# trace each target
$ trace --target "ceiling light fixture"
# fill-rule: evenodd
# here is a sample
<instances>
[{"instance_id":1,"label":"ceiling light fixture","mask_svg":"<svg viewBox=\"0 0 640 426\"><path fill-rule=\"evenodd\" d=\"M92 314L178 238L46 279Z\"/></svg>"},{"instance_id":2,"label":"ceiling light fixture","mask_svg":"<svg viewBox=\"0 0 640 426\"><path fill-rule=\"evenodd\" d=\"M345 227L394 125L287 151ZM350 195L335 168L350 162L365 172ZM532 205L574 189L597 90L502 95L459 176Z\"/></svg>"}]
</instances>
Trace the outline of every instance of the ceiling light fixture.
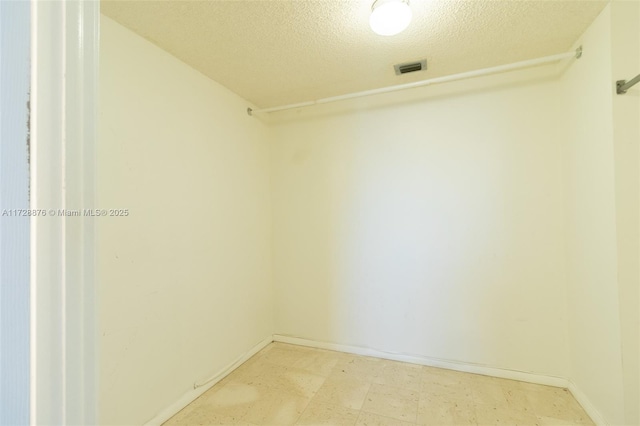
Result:
<instances>
[{"instance_id":1,"label":"ceiling light fixture","mask_svg":"<svg viewBox=\"0 0 640 426\"><path fill-rule=\"evenodd\" d=\"M372 11L369 22L372 30L379 35L388 36L395 35L405 30L408 26L412 17L412 13L409 4L409 0L375 0L372 6Z\"/></svg>"}]
</instances>

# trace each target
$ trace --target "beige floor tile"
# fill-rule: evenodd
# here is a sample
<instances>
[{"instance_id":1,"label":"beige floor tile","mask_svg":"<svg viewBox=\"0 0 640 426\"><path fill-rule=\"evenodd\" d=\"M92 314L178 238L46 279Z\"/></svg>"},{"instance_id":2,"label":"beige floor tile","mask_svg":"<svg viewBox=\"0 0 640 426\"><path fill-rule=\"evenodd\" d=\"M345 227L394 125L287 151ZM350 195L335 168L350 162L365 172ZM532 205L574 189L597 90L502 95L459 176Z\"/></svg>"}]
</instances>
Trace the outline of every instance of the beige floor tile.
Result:
<instances>
[{"instance_id":1,"label":"beige floor tile","mask_svg":"<svg viewBox=\"0 0 640 426\"><path fill-rule=\"evenodd\" d=\"M474 392L472 388L462 383L450 384L446 385L433 383L423 383L421 394L421 398L428 398L433 396L443 398L444 401L449 402L456 402L465 403L469 405L474 405L475 403Z\"/></svg>"},{"instance_id":2,"label":"beige floor tile","mask_svg":"<svg viewBox=\"0 0 640 426\"><path fill-rule=\"evenodd\" d=\"M314 397L314 399L327 404L340 405L352 409L360 410L364 402L366 396L371 386L371 381L359 379L357 376L351 376L341 373L334 373L327 378Z\"/></svg>"},{"instance_id":3,"label":"beige floor tile","mask_svg":"<svg viewBox=\"0 0 640 426\"><path fill-rule=\"evenodd\" d=\"M509 406L507 398L502 386L500 384L487 381L472 384L471 387L473 397L476 403L482 405L490 405L505 408Z\"/></svg>"},{"instance_id":4,"label":"beige floor tile","mask_svg":"<svg viewBox=\"0 0 640 426\"><path fill-rule=\"evenodd\" d=\"M325 377L302 370L294 368L290 368L285 370L281 375L269 383L276 390L283 391L300 396L312 398L325 381Z\"/></svg>"},{"instance_id":5,"label":"beige floor tile","mask_svg":"<svg viewBox=\"0 0 640 426\"><path fill-rule=\"evenodd\" d=\"M505 391L514 390L520 391L523 390L522 384L523 382L515 380L499 378L493 378L494 381L502 386Z\"/></svg>"},{"instance_id":6,"label":"beige floor tile","mask_svg":"<svg viewBox=\"0 0 640 426\"><path fill-rule=\"evenodd\" d=\"M304 370L317 375L326 376L330 375L336 365L342 358L331 353L321 351L317 353L311 353L302 355L292 365L292 367Z\"/></svg>"},{"instance_id":7,"label":"beige floor tile","mask_svg":"<svg viewBox=\"0 0 640 426\"><path fill-rule=\"evenodd\" d=\"M378 375L373 378L373 383L383 384L410 389L416 391L420 391L422 382L422 366L418 365L393 361L385 360L383 363L383 367L378 374Z\"/></svg>"},{"instance_id":8,"label":"beige floor tile","mask_svg":"<svg viewBox=\"0 0 640 426\"><path fill-rule=\"evenodd\" d=\"M220 416L232 418L237 420L242 419L251 408L257 404L257 402L266 397L271 393L270 389L266 387L236 382L229 382L218 388L215 386L199 398L192 404L194 410L200 410Z\"/></svg>"},{"instance_id":9,"label":"beige floor tile","mask_svg":"<svg viewBox=\"0 0 640 426\"><path fill-rule=\"evenodd\" d=\"M238 419L232 417L216 414L205 409L192 409L188 410L187 407L162 425L167 426L216 425L238 425Z\"/></svg>"},{"instance_id":10,"label":"beige floor tile","mask_svg":"<svg viewBox=\"0 0 640 426\"><path fill-rule=\"evenodd\" d=\"M300 418L296 424L301 425L318 425L347 426L354 426L360 412L343 406L323 403L319 401L312 400L308 405Z\"/></svg>"},{"instance_id":11,"label":"beige floor tile","mask_svg":"<svg viewBox=\"0 0 640 426\"><path fill-rule=\"evenodd\" d=\"M267 347L270 349L263 354L262 353L260 359L274 364L286 367L290 367L303 356L314 353L313 349L304 347L280 343L273 343Z\"/></svg>"},{"instance_id":12,"label":"beige floor tile","mask_svg":"<svg viewBox=\"0 0 640 426\"><path fill-rule=\"evenodd\" d=\"M478 405L475 407L476 413L477 424L481 426L497 425L522 426L539 426L538 418L531 411L521 410L517 407L511 407L488 405Z\"/></svg>"},{"instance_id":13,"label":"beige floor tile","mask_svg":"<svg viewBox=\"0 0 640 426\"><path fill-rule=\"evenodd\" d=\"M592 421L568 390L546 386L541 386L538 388L533 388L527 395L528 400L532 408L537 416L557 419L566 421L570 423L585 424L593 424Z\"/></svg>"},{"instance_id":14,"label":"beige floor tile","mask_svg":"<svg viewBox=\"0 0 640 426\"><path fill-rule=\"evenodd\" d=\"M223 383L224 384L231 382L241 383L252 386L281 390L305 397L309 397L313 396L323 383L326 377L309 372L305 370L279 365L264 361L257 361L245 367L244 365L229 376Z\"/></svg>"},{"instance_id":15,"label":"beige floor tile","mask_svg":"<svg viewBox=\"0 0 640 426\"><path fill-rule=\"evenodd\" d=\"M384 366L383 360L375 358L359 356L351 356L340 360L333 369L333 372L345 374L351 376L355 376L363 380L372 381L374 377L378 376L382 370Z\"/></svg>"},{"instance_id":16,"label":"beige floor tile","mask_svg":"<svg viewBox=\"0 0 640 426\"><path fill-rule=\"evenodd\" d=\"M473 409L450 406L441 406L420 410L417 417L417 424L424 426L451 426L476 425L477 421L475 412Z\"/></svg>"},{"instance_id":17,"label":"beige floor tile","mask_svg":"<svg viewBox=\"0 0 640 426\"><path fill-rule=\"evenodd\" d=\"M249 408L241 420L258 425L292 425L297 421L307 406L311 398L289 393L283 391L271 390Z\"/></svg>"},{"instance_id":18,"label":"beige floor tile","mask_svg":"<svg viewBox=\"0 0 640 426\"><path fill-rule=\"evenodd\" d=\"M528 397L528 392L525 391L518 387L510 387L506 389L503 388L503 392L508 404L513 405L526 407L530 407L532 410Z\"/></svg>"},{"instance_id":19,"label":"beige floor tile","mask_svg":"<svg viewBox=\"0 0 640 426\"><path fill-rule=\"evenodd\" d=\"M407 426L415 424L387 417L382 416L375 414L361 411L356 423L356 426Z\"/></svg>"},{"instance_id":20,"label":"beige floor tile","mask_svg":"<svg viewBox=\"0 0 640 426\"><path fill-rule=\"evenodd\" d=\"M540 426L565 426L588 425L595 425L589 418L585 421L572 421L555 418L541 416L537 416L538 420Z\"/></svg>"},{"instance_id":21,"label":"beige floor tile","mask_svg":"<svg viewBox=\"0 0 640 426\"><path fill-rule=\"evenodd\" d=\"M225 378L225 382L232 381L236 381L249 382L253 383L259 380L268 380L283 374L287 367L271 363L267 361L262 357L255 358L252 358L243 364Z\"/></svg>"},{"instance_id":22,"label":"beige floor tile","mask_svg":"<svg viewBox=\"0 0 640 426\"><path fill-rule=\"evenodd\" d=\"M423 391L420 395L417 417L417 423L421 425L476 425L475 402L469 390L463 387L439 385L433 384L428 391Z\"/></svg>"},{"instance_id":23,"label":"beige floor tile","mask_svg":"<svg viewBox=\"0 0 640 426\"><path fill-rule=\"evenodd\" d=\"M407 389L373 383L363 405L362 410L379 415L413 423L415 423L418 409L419 394L418 392Z\"/></svg>"}]
</instances>

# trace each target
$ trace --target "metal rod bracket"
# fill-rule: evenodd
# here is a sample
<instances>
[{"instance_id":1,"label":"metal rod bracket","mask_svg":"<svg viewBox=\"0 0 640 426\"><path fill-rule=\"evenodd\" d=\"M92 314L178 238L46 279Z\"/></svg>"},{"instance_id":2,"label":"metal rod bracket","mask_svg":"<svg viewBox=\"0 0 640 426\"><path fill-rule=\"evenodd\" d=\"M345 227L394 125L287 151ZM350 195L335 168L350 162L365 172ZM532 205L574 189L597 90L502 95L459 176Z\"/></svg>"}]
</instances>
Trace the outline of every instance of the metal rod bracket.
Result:
<instances>
[{"instance_id":1,"label":"metal rod bracket","mask_svg":"<svg viewBox=\"0 0 640 426\"><path fill-rule=\"evenodd\" d=\"M616 81L616 93L619 94L623 94L627 93L627 90L639 82L640 82L640 74L634 78L628 81L624 80L620 80Z\"/></svg>"},{"instance_id":2,"label":"metal rod bracket","mask_svg":"<svg viewBox=\"0 0 640 426\"><path fill-rule=\"evenodd\" d=\"M626 82L626 80L620 80L616 81L616 90L617 94L625 94L626 92L627 91L623 88Z\"/></svg>"}]
</instances>

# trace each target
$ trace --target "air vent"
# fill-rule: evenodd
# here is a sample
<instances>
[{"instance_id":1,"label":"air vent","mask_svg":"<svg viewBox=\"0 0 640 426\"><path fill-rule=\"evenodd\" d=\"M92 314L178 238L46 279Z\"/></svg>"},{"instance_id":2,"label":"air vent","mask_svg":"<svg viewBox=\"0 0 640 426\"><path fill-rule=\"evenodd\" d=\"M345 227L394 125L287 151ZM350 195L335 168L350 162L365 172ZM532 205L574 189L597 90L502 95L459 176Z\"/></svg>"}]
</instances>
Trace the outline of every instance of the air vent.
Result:
<instances>
[{"instance_id":1,"label":"air vent","mask_svg":"<svg viewBox=\"0 0 640 426\"><path fill-rule=\"evenodd\" d=\"M427 66L426 65L426 59L414 62L399 64L394 65L396 75L400 75L413 72L419 71L426 70Z\"/></svg>"}]
</instances>

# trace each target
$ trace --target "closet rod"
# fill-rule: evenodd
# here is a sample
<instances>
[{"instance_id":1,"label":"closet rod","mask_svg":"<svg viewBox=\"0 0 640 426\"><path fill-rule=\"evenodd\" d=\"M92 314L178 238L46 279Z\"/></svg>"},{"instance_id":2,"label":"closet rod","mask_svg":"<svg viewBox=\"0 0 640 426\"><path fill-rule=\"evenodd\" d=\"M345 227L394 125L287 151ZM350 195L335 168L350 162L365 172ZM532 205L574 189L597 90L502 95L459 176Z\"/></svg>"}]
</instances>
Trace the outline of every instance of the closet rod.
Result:
<instances>
[{"instance_id":1,"label":"closet rod","mask_svg":"<svg viewBox=\"0 0 640 426\"><path fill-rule=\"evenodd\" d=\"M627 82L626 80L619 80L616 82L617 90L617 94L625 94L629 88L630 88L639 82L640 82L640 75L639 73L636 77L631 80Z\"/></svg>"},{"instance_id":2,"label":"closet rod","mask_svg":"<svg viewBox=\"0 0 640 426\"><path fill-rule=\"evenodd\" d=\"M440 77L410 83L391 86L382 88L363 91L316 100L262 109L257 109L247 108L247 112L250 117L254 113L268 113L285 110L333 102L401 90L459 80L502 72L544 64L568 58L580 58L582 54L582 46L574 51L508 64L487 68L466 72Z\"/></svg>"}]
</instances>

